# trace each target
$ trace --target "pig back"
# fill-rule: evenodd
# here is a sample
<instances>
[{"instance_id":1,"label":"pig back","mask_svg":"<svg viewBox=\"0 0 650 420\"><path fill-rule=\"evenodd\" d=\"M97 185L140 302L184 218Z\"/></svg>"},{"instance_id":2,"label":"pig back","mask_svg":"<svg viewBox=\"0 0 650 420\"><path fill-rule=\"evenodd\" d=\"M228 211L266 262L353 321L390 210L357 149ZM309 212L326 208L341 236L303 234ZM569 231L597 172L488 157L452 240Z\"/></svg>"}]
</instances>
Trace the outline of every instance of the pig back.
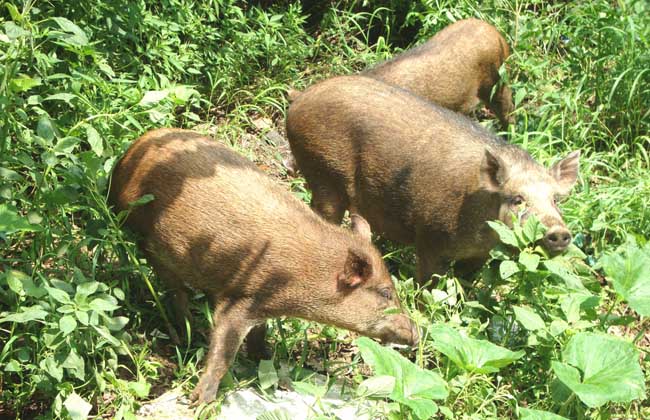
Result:
<instances>
[{"instance_id":1,"label":"pig back","mask_svg":"<svg viewBox=\"0 0 650 420\"><path fill-rule=\"evenodd\" d=\"M482 85L492 86L498 79L498 69L511 53L505 40L495 27L479 19L465 19L447 26L426 42L370 69L366 70L363 74L406 89L433 102L455 111L467 113L478 103L477 94Z\"/></svg>"},{"instance_id":2,"label":"pig back","mask_svg":"<svg viewBox=\"0 0 650 420\"><path fill-rule=\"evenodd\" d=\"M478 188L479 171L486 147L497 146L498 140L482 128L465 117L411 95L404 90L373 79L359 76L346 76L327 80L307 90L292 103L287 116L287 134L298 165L312 188L335 181L337 192L348 197L351 206L367 219L375 231L383 232L389 239L412 244L417 228L424 227L434 230L449 231L459 224L458 216L465 196Z\"/></svg>"},{"instance_id":3,"label":"pig back","mask_svg":"<svg viewBox=\"0 0 650 420\"><path fill-rule=\"evenodd\" d=\"M295 255L295 247L319 243L319 219L309 209L256 168L251 162L213 141L191 131L164 129L150 132L135 142L114 170L110 198L119 210L126 209L129 203L146 194L154 194L154 200L133 210L128 216L127 225L139 235L146 253L158 270L175 276L197 288L214 291L216 286L237 289L239 294L255 287L247 282L252 272L271 272L279 267L288 272L298 263L287 259L287 255ZM302 244L296 244L295 234L298 225L302 228Z\"/></svg>"}]
</instances>

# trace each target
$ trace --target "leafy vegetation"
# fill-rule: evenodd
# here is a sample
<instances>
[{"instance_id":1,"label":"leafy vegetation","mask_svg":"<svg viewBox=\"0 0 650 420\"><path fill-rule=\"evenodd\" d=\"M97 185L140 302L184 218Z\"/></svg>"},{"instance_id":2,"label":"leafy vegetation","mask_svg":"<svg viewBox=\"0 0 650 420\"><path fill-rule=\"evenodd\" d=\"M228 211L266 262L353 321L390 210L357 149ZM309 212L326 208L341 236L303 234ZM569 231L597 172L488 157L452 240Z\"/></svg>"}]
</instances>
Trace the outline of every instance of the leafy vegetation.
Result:
<instances>
[{"instance_id":1,"label":"leafy vegetation","mask_svg":"<svg viewBox=\"0 0 650 420\"><path fill-rule=\"evenodd\" d=\"M650 418L646 394L650 365L647 327L650 250L650 5L644 0L557 2L495 0L343 1L336 4L315 2L257 2L172 0L124 2L113 0L46 2L15 0L0 5L0 344L0 415L19 418L104 416L131 419L141 402L174 385L189 390L196 382L209 326L209 305L200 294L192 302L195 318L189 346L172 346L165 325L168 296L106 202L110 170L130 142L149 129L162 126L186 127L209 133L267 168L301 198L310 199L301 179L288 179L277 164L276 146L265 139L260 119L282 128L288 87L302 88L331 75L356 72L426 39L456 19L479 17L495 25L505 35L514 53L508 61L508 78L515 94L517 124L502 134L546 163L574 148L582 151L581 181L577 191L561 205L576 244L565 255L552 258L534 244L542 228L533 217L511 229L500 223L491 224L503 242L472 284L450 272L423 289L415 286L412 251L382 243L404 302L425 333L417 350L402 356L367 339L357 339L352 363L336 363L352 342L348 332L295 320L270 323L274 364L304 392L322 395L323 389L303 381L305 372L319 371L357 386L359 399L388 399L392 418ZM279 385L273 362L254 367L242 353L224 389L255 383L263 389ZM374 369L370 380L362 361Z\"/></svg>"}]
</instances>

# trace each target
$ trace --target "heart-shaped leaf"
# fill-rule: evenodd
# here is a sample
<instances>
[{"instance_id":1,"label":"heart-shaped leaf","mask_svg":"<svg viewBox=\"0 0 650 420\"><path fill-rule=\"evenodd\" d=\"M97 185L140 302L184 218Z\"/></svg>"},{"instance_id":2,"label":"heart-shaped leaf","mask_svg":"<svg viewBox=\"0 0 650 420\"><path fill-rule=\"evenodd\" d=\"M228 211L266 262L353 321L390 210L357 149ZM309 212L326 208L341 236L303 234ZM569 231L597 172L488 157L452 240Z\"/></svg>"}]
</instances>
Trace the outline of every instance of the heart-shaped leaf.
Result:
<instances>
[{"instance_id":1,"label":"heart-shaped leaf","mask_svg":"<svg viewBox=\"0 0 650 420\"><path fill-rule=\"evenodd\" d=\"M382 346L369 338L361 337L356 342L364 361L373 367L376 376L390 376L395 378L394 386L390 395L391 399L409 407L417 417L422 419L429 418L437 412L438 408L433 399L445 399L449 395L447 384L440 375L432 371L422 369L414 364L394 350Z\"/></svg>"},{"instance_id":2,"label":"heart-shaped leaf","mask_svg":"<svg viewBox=\"0 0 650 420\"><path fill-rule=\"evenodd\" d=\"M92 409L92 405L87 402L81 397L77 394L73 392L73 393L69 395L63 404L67 410L70 417L74 420L85 420Z\"/></svg>"},{"instance_id":3,"label":"heart-shaped leaf","mask_svg":"<svg viewBox=\"0 0 650 420\"><path fill-rule=\"evenodd\" d=\"M545 324L543 320L536 312L531 309L526 307L514 306L513 308L517 321L519 321L526 330L533 331L539 330L545 328Z\"/></svg>"},{"instance_id":4,"label":"heart-shaped leaf","mask_svg":"<svg viewBox=\"0 0 650 420\"><path fill-rule=\"evenodd\" d=\"M598 407L610 402L627 402L645 397L645 387L644 376L638 361L638 351L631 343L609 335L592 333L577 333L567 344L562 353L563 362L553 361L552 367L560 381L573 391L588 407Z\"/></svg>"},{"instance_id":5,"label":"heart-shaped leaf","mask_svg":"<svg viewBox=\"0 0 650 420\"><path fill-rule=\"evenodd\" d=\"M616 292L623 297L636 312L644 316L650 316L650 241L644 247L640 248L632 241L628 241L613 253L606 254L601 258L600 262L608 278L612 283Z\"/></svg>"},{"instance_id":6,"label":"heart-shaped leaf","mask_svg":"<svg viewBox=\"0 0 650 420\"><path fill-rule=\"evenodd\" d=\"M480 373L493 373L524 356L525 352L521 351L513 352L507 349L494 344L486 340L480 340L462 336L457 330L446 325L438 325L431 328L429 332L433 340L433 346L465 371Z\"/></svg>"}]
</instances>

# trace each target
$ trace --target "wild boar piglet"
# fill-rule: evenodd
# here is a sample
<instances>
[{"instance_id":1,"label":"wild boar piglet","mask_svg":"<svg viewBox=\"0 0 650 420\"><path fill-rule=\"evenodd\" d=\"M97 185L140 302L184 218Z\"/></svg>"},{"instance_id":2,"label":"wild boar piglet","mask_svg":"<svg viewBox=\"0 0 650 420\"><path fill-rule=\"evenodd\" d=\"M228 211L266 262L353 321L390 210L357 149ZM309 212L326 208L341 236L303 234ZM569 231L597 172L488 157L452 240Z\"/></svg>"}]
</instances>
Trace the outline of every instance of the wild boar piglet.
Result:
<instances>
[{"instance_id":1,"label":"wild boar piglet","mask_svg":"<svg viewBox=\"0 0 650 420\"><path fill-rule=\"evenodd\" d=\"M471 18L458 21L444 28L429 40L418 47L406 51L389 60L367 70L362 74L405 89L430 101L452 110L466 114L471 113L481 100L495 114L504 128L515 121L511 114L514 109L511 89L500 77L499 70L510 54L510 49L504 38L495 27L481 20Z\"/></svg>"},{"instance_id":2,"label":"wild boar piglet","mask_svg":"<svg viewBox=\"0 0 650 420\"><path fill-rule=\"evenodd\" d=\"M251 162L216 142L194 132L175 129L160 129L149 132L133 143L113 172L110 199L118 210L129 209L129 204L146 194L153 194L155 200L131 210L126 223L140 238L139 244L158 275L166 281L176 295L178 322L188 314L185 284L204 291L214 303L214 323L205 370L193 394L193 400L206 403L215 397L220 380L232 362L245 336L252 330L248 345L262 346L265 328L255 328L268 318L290 316L335 325L386 341L414 345L419 337L414 324L403 312L393 283L380 254L370 243L370 228L361 216L353 216L354 233L326 222L290 193L259 170ZM388 308L399 308L396 313Z\"/></svg>"}]
</instances>

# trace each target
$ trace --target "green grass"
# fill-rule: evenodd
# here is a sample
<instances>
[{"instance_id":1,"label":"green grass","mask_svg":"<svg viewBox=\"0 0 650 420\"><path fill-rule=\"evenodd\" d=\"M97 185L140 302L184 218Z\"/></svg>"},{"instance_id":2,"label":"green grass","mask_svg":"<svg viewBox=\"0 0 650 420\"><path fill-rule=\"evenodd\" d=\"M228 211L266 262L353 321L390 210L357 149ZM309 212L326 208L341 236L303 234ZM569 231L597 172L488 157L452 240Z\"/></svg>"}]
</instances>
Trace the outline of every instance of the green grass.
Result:
<instances>
[{"instance_id":1,"label":"green grass","mask_svg":"<svg viewBox=\"0 0 650 420\"><path fill-rule=\"evenodd\" d=\"M282 128L288 87L302 88L331 75L353 73L421 42L454 20L474 16L494 24L506 37L513 51L507 66L517 105L517 123L506 135L546 164L576 148L583 152L580 182L574 194L563 203L564 215L584 255L570 262L600 304L579 314L588 331L608 331L636 340L648 384L648 341L639 334L648 324L618 298L610 283L595 281L603 257L634 236L641 245L650 238L650 8L644 0L557 2L493 0L487 1L343 1L337 4L313 2L257 2L170 0L156 2L81 1L67 2L10 1L0 5L0 320L0 414L19 418L68 416L69 395L78 394L93 405L91 413L130 419L141 402L177 384L189 392L199 375L209 327L209 309L203 296L193 298L192 344L176 347L170 343L156 299L166 308L169 297L105 202L111 167L133 140L154 126L199 127L258 162L274 155L272 147L260 141L253 120L265 118ZM404 353L422 367L439 372L449 385L449 398L436 403L459 418L514 418L523 406L560 413L570 418L650 418L649 404L643 400L589 408L574 397L570 403L562 402L550 363L561 358L562 349L580 327L551 338L516 324L512 306L532 306L547 326L566 317L552 280L526 290L536 276L558 280L543 270L521 271L504 284L486 268L474 286L452 275L434 280L433 290L418 289L410 278L414 275L412 250L382 244L406 305L423 326L442 321L512 350L525 350L527 356L493 374L464 372L426 338L416 352ZM294 379L313 367L358 384L364 379L358 362L339 370L335 363L341 346L350 346L353 340L343 331L295 320L272 323L274 361L287 363ZM257 368L240 353L231 386L257 383ZM280 180L302 198L310 199L302 180ZM401 405L398 418L412 416L411 410Z\"/></svg>"}]
</instances>

